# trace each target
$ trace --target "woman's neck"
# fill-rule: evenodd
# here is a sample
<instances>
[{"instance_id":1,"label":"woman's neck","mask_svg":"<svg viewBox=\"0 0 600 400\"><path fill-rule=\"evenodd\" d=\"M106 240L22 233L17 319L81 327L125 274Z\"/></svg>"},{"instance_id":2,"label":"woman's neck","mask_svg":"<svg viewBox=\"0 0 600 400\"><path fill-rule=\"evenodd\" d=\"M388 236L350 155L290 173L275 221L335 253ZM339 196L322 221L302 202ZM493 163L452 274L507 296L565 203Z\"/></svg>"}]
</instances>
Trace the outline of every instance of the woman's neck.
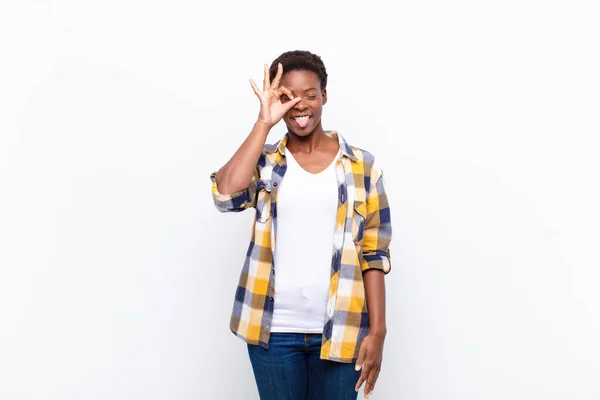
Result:
<instances>
[{"instance_id":1,"label":"woman's neck","mask_svg":"<svg viewBox=\"0 0 600 400\"><path fill-rule=\"evenodd\" d=\"M286 147L293 152L312 153L316 149L327 144L329 138L320 125L312 132L312 133L306 136L299 136L293 133L288 131L288 139Z\"/></svg>"}]
</instances>

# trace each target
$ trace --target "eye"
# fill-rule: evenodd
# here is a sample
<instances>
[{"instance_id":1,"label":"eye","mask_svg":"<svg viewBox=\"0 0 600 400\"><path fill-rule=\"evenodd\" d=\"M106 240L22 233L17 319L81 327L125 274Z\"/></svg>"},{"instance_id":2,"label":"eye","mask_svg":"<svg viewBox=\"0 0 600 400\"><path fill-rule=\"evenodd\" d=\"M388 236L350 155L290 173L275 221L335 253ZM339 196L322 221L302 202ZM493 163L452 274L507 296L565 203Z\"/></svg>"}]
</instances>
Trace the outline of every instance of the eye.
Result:
<instances>
[{"instance_id":1,"label":"eye","mask_svg":"<svg viewBox=\"0 0 600 400\"><path fill-rule=\"evenodd\" d=\"M281 95L281 100L282 102L286 102L290 100L287 95L283 95L282 97Z\"/></svg>"},{"instance_id":2,"label":"eye","mask_svg":"<svg viewBox=\"0 0 600 400\"><path fill-rule=\"evenodd\" d=\"M307 98L310 100L314 100L318 97L315 95L309 95Z\"/></svg>"}]
</instances>

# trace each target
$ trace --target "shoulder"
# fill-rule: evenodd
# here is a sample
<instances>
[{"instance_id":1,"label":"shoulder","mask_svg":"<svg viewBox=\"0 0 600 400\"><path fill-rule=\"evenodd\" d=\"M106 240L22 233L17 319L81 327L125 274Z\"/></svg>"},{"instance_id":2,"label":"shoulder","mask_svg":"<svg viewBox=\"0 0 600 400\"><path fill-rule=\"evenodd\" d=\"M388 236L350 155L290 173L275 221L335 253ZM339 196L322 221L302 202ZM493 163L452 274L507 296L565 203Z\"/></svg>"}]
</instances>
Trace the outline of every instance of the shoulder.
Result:
<instances>
[{"instance_id":1,"label":"shoulder","mask_svg":"<svg viewBox=\"0 0 600 400\"><path fill-rule=\"evenodd\" d=\"M355 156L358 160L358 162L361 162L370 165L374 164L375 158L375 156L371 152L367 150L353 145L349 145L350 150L351 149Z\"/></svg>"},{"instance_id":2,"label":"shoulder","mask_svg":"<svg viewBox=\"0 0 600 400\"><path fill-rule=\"evenodd\" d=\"M261 157L271 158L275 158L279 152L285 151L284 149L287 142L287 135L284 136L274 143L266 143L263 147Z\"/></svg>"},{"instance_id":3,"label":"shoulder","mask_svg":"<svg viewBox=\"0 0 600 400\"><path fill-rule=\"evenodd\" d=\"M356 158L356 162L362 165L362 169L365 175L369 177L371 181L375 182L381 177L382 171L376 161L374 154L367 150L353 145L347 145L352 152Z\"/></svg>"},{"instance_id":4,"label":"shoulder","mask_svg":"<svg viewBox=\"0 0 600 400\"><path fill-rule=\"evenodd\" d=\"M268 143L263 146L262 155L265 155L273 153L276 151L278 146L281 141L277 141L276 143L270 144Z\"/></svg>"},{"instance_id":5,"label":"shoulder","mask_svg":"<svg viewBox=\"0 0 600 400\"><path fill-rule=\"evenodd\" d=\"M277 163L278 157L278 147L280 146L281 140L280 140L273 144L265 144L260 155L258 159L256 168L261 179L271 179L272 172L274 167Z\"/></svg>"},{"instance_id":6,"label":"shoulder","mask_svg":"<svg viewBox=\"0 0 600 400\"><path fill-rule=\"evenodd\" d=\"M373 154L365 149L359 147L349 143L339 132L335 131L331 131L327 132L334 137L337 137L341 150L349 155L353 162L361 163L370 168L374 163L375 158Z\"/></svg>"}]
</instances>

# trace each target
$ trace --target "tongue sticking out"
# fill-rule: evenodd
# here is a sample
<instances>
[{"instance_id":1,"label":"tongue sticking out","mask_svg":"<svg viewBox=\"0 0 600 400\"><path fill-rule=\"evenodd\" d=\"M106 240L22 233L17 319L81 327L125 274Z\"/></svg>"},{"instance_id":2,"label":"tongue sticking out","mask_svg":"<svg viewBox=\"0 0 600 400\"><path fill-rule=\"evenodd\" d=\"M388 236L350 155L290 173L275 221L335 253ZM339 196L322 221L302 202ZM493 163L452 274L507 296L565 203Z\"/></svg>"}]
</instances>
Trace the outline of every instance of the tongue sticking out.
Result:
<instances>
[{"instance_id":1,"label":"tongue sticking out","mask_svg":"<svg viewBox=\"0 0 600 400\"><path fill-rule=\"evenodd\" d=\"M303 128L307 125L309 120L309 116L302 116L304 117L299 117L294 119L297 124L302 128Z\"/></svg>"}]
</instances>

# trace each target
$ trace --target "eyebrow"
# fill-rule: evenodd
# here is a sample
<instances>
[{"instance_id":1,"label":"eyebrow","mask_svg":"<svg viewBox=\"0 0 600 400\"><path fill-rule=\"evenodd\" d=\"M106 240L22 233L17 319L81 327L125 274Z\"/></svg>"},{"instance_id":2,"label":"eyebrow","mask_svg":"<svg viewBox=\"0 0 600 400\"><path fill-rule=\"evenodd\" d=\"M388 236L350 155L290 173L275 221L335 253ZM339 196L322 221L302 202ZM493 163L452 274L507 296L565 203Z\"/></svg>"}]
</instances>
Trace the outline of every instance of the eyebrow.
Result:
<instances>
[{"instance_id":1,"label":"eyebrow","mask_svg":"<svg viewBox=\"0 0 600 400\"><path fill-rule=\"evenodd\" d=\"M313 87L311 88L305 89L304 92L307 92L312 90L316 90L318 89ZM297 91L298 90L295 90L290 88L290 91L291 89L293 93Z\"/></svg>"}]
</instances>

